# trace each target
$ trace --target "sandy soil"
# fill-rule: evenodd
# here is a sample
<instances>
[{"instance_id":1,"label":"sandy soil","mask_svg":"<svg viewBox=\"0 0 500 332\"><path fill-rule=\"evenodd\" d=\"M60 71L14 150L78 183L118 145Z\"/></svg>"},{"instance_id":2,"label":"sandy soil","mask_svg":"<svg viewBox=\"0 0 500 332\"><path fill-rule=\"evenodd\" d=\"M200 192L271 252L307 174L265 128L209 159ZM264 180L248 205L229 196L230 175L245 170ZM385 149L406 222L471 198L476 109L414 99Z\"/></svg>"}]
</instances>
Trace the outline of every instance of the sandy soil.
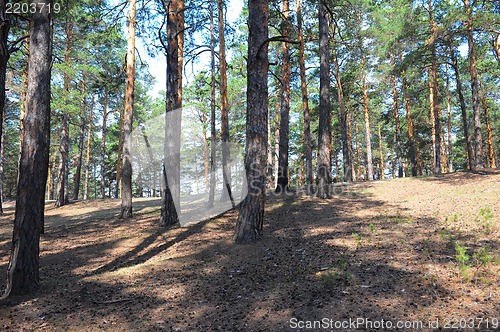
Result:
<instances>
[{"instance_id":1,"label":"sandy soil","mask_svg":"<svg viewBox=\"0 0 500 332\"><path fill-rule=\"evenodd\" d=\"M232 239L237 212L228 212L224 216L184 228L163 229L157 226L159 200L139 199L134 202L135 217L127 221L117 220L120 202L116 200L79 202L57 209L48 204L46 214L46 231L41 240L41 290L36 296L13 298L0 302L0 329L10 331L375 331L406 324L407 330L429 331L455 327L463 331L466 323L478 331L499 330L500 308L500 171L488 171L480 174L461 173L432 177L381 181L336 187L333 199L321 200L296 193L293 197L271 195L267 202L263 239L254 245L234 245ZM13 204L7 202L5 215L0 218L0 276L6 275L12 228ZM2 276L0 286L4 288L6 280Z\"/></svg>"}]
</instances>

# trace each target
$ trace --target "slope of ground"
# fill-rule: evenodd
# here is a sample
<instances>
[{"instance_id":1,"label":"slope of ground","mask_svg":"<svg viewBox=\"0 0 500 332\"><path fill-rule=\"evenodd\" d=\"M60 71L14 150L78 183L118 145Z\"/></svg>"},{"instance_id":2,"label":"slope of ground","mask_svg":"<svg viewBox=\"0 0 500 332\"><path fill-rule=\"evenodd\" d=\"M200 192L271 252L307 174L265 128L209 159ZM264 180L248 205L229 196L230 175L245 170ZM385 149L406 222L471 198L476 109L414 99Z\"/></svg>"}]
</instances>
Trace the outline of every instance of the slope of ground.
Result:
<instances>
[{"instance_id":1,"label":"slope of ground","mask_svg":"<svg viewBox=\"0 0 500 332\"><path fill-rule=\"evenodd\" d=\"M57 209L47 204L46 230L41 243L41 290L36 297L9 299L0 303L0 329L10 331L337 331L374 330L405 324L408 329L426 331L436 327L457 327L461 330L473 325L477 331L497 331L500 308L500 242L500 173L491 171L482 174L460 173L434 177L392 180L335 187L335 195L327 201L298 194L269 197L266 209L264 239L253 245L236 245L231 242L237 212L185 228L160 229L157 225L159 200L139 199L134 202L135 217L126 221L117 219L120 202L115 200L79 202ZM14 207L10 204L0 222L0 276L6 276ZM0 277L0 287L4 287L5 279Z\"/></svg>"}]
</instances>

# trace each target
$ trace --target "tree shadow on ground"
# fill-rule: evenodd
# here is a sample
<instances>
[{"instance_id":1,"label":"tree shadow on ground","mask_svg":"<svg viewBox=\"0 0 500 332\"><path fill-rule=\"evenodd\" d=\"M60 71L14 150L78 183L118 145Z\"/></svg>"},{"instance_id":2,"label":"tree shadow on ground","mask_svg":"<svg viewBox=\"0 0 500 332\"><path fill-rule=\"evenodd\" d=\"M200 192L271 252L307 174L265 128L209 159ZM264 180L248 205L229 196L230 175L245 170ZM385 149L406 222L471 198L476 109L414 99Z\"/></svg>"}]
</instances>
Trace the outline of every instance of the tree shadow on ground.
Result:
<instances>
[{"instance_id":1,"label":"tree shadow on ground","mask_svg":"<svg viewBox=\"0 0 500 332\"><path fill-rule=\"evenodd\" d=\"M251 245L234 245L231 240L236 212L186 228L175 228L164 231L154 224L154 218L135 218L124 221L113 219L78 224L73 227L58 225L51 229L43 245L46 249L41 258L42 287L38 296L15 298L0 303L0 327L16 329L23 328L53 331L79 330L175 331L303 331L307 329L292 325L294 321L316 321L324 318L340 321L362 318L374 321L420 321L424 324L444 313L462 315L471 312L457 306L461 296L424 266L431 263L439 267L450 263L441 243L425 232L436 219L409 219L404 215L392 213L386 203L361 195L344 194L326 200L304 197L271 196L268 201L263 240ZM388 212L362 218L355 216L356 212L372 209ZM339 329L343 331L374 330L365 325ZM435 249L435 257L429 259L425 246ZM7 270L4 258L0 271ZM74 233L61 238L68 230ZM313 328L306 331L319 331L324 329Z\"/></svg>"}]
</instances>

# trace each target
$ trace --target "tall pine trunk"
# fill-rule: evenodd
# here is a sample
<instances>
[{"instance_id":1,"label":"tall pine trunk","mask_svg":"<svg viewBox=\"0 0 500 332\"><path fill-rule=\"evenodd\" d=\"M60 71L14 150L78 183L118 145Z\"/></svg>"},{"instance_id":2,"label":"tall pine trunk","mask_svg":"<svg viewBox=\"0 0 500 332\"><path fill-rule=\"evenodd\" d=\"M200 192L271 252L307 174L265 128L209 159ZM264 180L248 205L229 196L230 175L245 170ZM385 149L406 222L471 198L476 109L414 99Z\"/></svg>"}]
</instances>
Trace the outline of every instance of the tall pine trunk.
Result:
<instances>
[{"instance_id":1,"label":"tall pine trunk","mask_svg":"<svg viewBox=\"0 0 500 332\"><path fill-rule=\"evenodd\" d=\"M484 92L481 98L481 102L485 117L485 123L487 132L488 148L488 157L489 165L487 165L491 168L496 168L495 154L494 153L493 138L491 126L489 113L489 109L487 104L485 95Z\"/></svg>"},{"instance_id":2,"label":"tall pine trunk","mask_svg":"<svg viewBox=\"0 0 500 332\"><path fill-rule=\"evenodd\" d=\"M409 142L409 157L411 165L411 175L416 176L418 175L416 155L416 143L413 130L413 121L411 113L411 107L410 98L408 92L408 84L407 79L405 75L406 74L403 70L402 77L403 83L402 85L403 97L405 101L405 106L407 122L407 127Z\"/></svg>"},{"instance_id":3,"label":"tall pine trunk","mask_svg":"<svg viewBox=\"0 0 500 332\"><path fill-rule=\"evenodd\" d=\"M335 76L337 88L338 101L340 110L340 116L341 138L343 160L344 182L353 182L352 161L352 157L351 150L349 146L349 135L348 116L344 98L343 87L341 77L340 68L338 60L337 53L336 45L335 43L333 48L332 48L334 67ZM335 37L335 30L333 36ZM334 43L335 42L335 38L333 38Z\"/></svg>"},{"instance_id":4,"label":"tall pine trunk","mask_svg":"<svg viewBox=\"0 0 500 332\"><path fill-rule=\"evenodd\" d=\"M393 92L393 113L395 121L396 133L396 148L397 158L398 168L397 166L398 173L398 177L401 178L404 176L403 169L404 169L402 156L403 152L402 150L401 133L401 129L399 113L398 100L398 96L396 76L394 73L391 77ZM390 56L391 60L391 64L392 68L395 68L395 55L391 52Z\"/></svg>"},{"instance_id":5,"label":"tall pine trunk","mask_svg":"<svg viewBox=\"0 0 500 332\"><path fill-rule=\"evenodd\" d=\"M131 140L133 116L134 97L135 53L136 13L137 0L129 0L130 6L128 21L128 43L126 71L127 76L125 98L125 105L123 117L123 141L122 164L121 191L121 206L120 219L124 219L132 217L132 171Z\"/></svg>"},{"instance_id":6,"label":"tall pine trunk","mask_svg":"<svg viewBox=\"0 0 500 332\"><path fill-rule=\"evenodd\" d=\"M3 120L5 111L6 99L5 87L6 83L6 77L7 63L10 56L7 43L10 26L6 16L6 0L1 0L0 3L0 159L0 213L3 213L3 193L2 191L3 185Z\"/></svg>"},{"instance_id":7,"label":"tall pine trunk","mask_svg":"<svg viewBox=\"0 0 500 332\"><path fill-rule=\"evenodd\" d=\"M282 42L282 55L281 78L282 84L280 106L280 128L279 145L278 168L278 177L277 181L276 192L281 192L287 189L288 185L288 167L289 133L290 94L291 67L290 60L290 47L288 42ZM283 21L282 22L282 35L288 39L290 27L289 18L289 0L282 0L283 7L282 12Z\"/></svg>"},{"instance_id":8,"label":"tall pine trunk","mask_svg":"<svg viewBox=\"0 0 500 332\"><path fill-rule=\"evenodd\" d=\"M364 50L363 43L363 39L360 31L362 23L361 17L361 13L358 11L357 18L359 27L357 33L358 31L358 47L360 52L361 62L361 69L363 96L363 105L365 125L365 142L366 146L367 174L367 178L369 181L373 181L373 162L371 142L370 114L369 111L369 100L367 84L366 79L366 56Z\"/></svg>"},{"instance_id":9,"label":"tall pine trunk","mask_svg":"<svg viewBox=\"0 0 500 332\"><path fill-rule=\"evenodd\" d=\"M85 74L83 74L82 81L82 88L81 111L80 119L81 121L80 130L78 140L78 150L76 158L76 166L73 183L74 183L73 194L73 200L78 200L80 191L81 173L83 154L85 134L85 122L86 104L85 97L86 99L85 91L86 89Z\"/></svg>"},{"instance_id":10,"label":"tall pine trunk","mask_svg":"<svg viewBox=\"0 0 500 332\"><path fill-rule=\"evenodd\" d=\"M222 162L223 170L222 168L224 185L221 200L226 202L229 198L234 204L231 187L232 187L230 158L229 137L229 118L228 114L229 108L228 103L227 80L227 70L225 40L225 32L224 5L223 0L218 0L218 18L219 40L220 86L220 102L221 124L222 157Z\"/></svg>"},{"instance_id":11,"label":"tall pine trunk","mask_svg":"<svg viewBox=\"0 0 500 332\"><path fill-rule=\"evenodd\" d=\"M297 0L296 8L298 29L299 55L299 65L301 86L302 104L304 128L303 137L303 147L305 163L305 180L306 192L312 195L313 189L312 151L311 134L310 124L311 120L309 106L309 100L307 88L307 83L305 61L305 47L303 35L303 29L301 5L301 0Z\"/></svg>"},{"instance_id":12,"label":"tall pine trunk","mask_svg":"<svg viewBox=\"0 0 500 332\"><path fill-rule=\"evenodd\" d=\"M449 45L449 50L453 68L455 73L456 89L459 99L460 107L461 111L462 123L464 133L465 147L467 163L468 170L474 170L474 159L471 140L471 137L469 133L468 123L467 112L464 95L463 96L462 82L460 76L458 61L453 46Z\"/></svg>"},{"instance_id":13,"label":"tall pine trunk","mask_svg":"<svg viewBox=\"0 0 500 332\"><path fill-rule=\"evenodd\" d=\"M100 198L103 199L105 198L105 189L106 191L105 181L106 167L105 169L106 150L107 128L108 104L108 96L105 94L103 102L103 113L101 133L101 142L100 171L101 175L100 188Z\"/></svg>"},{"instance_id":14,"label":"tall pine trunk","mask_svg":"<svg viewBox=\"0 0 500 332\"><path fill-rule=\"evenodd\" d=\"M248 194L240 205L234 238L235 243L251 243L261 238L263 231L264 212L266 195L265 189L266 175L267 144L268 88L267 76L269 63L268 62L268 2L264 0L248 0L248 27L249 31L248 42L247 73L247 97L246 128L246 148L245 165L248 187Z\"/></svg>"},{"instance_id":15,"label":"tall pine trunk","mask_svg":"<svg viewBox=\"0 0 500 332\"><path fill-rule=\"evenodd\" d=\"M319 198L328 198L330 195L329 191L331 162L331 115L330 92L330 73L329 50L329 23L327 15L328 14L325 2L321 0L319 2L319 45L320 67L320 93L319 116L318 142L317 175L317 188L316 193Z\"/></svg>"},{"instance_id":16,"label":"tall pine trunk","mask_svg":"<svg viewBox=\"0 0 500 332\"><path fill-rule=\"evenodd\" d=\"M41 9L32 14L30 33L31 37L26 105L26 113L23 122L24 139L21 148L14 226L10 259L8 267L5 297L12 295L35 294L39 288L39 242L43 224L44 214L44 198L49 158L50 134L50 92L52 49L52 16L49 8L52 8L52 0L37 0L37 4L44 4Z\"/></svg>"},{"instance_id":17,"label":"tall pine trunk","mask_svg":"<svg viewBox=\"0 0 500 332\"><path fill-rule=\"evenodd\" d=\"M475 162L474 164L475 168L480 169L484 168L483 146L481 129L482 130L481 118L479 105L480 101L479 94L479 86L477 70L477 61L475 53L475 49L473 33L473 28L472 9L469 4L469 0L463 0L467 16L466 24L467 32L468 50L469 54L468 55L470 67L472 98L472 105L474 117L474 127L475 149Z\"/></svg>"},{"instance_id":18,"label":"tall pine trunk","mask_svg":"<svg viewBox=\"0 0 500 332\"><path fill-rule=\"evenodd\" d=\"M216 134L216 101L215 103L216 93L215 52L215 37L214 14L214 0L210 0L210 42L211 64L211 72L210 105L211 117L210 126L211 130L210 147L210 177L209 200L208 205L210 207L214 205L216 181L216 141L217 143Z\"/></svg>"},{"instance_id":19,"label":"tall pine trunk","mask_svg":"<svg viewBox=\"0 0 500 332\"><path fill-rule=\"evenodd\" d=\"M428 42L431 50L431 67L429 71L429 86L430 110L432 127L433 149L433 174L441 174L441 135L440 114L438 102L438 89L437 70L438 72L437 62L436 45L437 33L435 24L432 4L432 0L428 0L428 6L430 29L430 34L431 36Z\"/></svg>"},{"instance_id":20,"label":"tall pine trunk","mask_svg":"<svg viewBox=\"0 0 500 332\"><path fill-rule=\"evenodd\" d=\"M162 192L160 226L171 226L179 222L178 212L175 206L180 206L180 137L181 133L180 129L181 125L182 89L182 58L183 50L184 4L184 0L171 0L167 9L167 72L166 95L165 138L164 163L162 170ZM171 176L167 178L167 173L166 168Z\"/></svg>"},{"instance_id":21,"label":"tall pine trunk","mask_svg":"<svg viewBox=\"0 0 500 332\"><path fill-rule=\"evenodd\" d=\"M91 105L89 113L87 132L86 153L85 164L85 168L84 189L83 200L87 200L89 198L89 194L90 166L91 147L92 139L92 132L93 116L93 112L94 102L92 102Z\"/></svg>"}]
</instances>

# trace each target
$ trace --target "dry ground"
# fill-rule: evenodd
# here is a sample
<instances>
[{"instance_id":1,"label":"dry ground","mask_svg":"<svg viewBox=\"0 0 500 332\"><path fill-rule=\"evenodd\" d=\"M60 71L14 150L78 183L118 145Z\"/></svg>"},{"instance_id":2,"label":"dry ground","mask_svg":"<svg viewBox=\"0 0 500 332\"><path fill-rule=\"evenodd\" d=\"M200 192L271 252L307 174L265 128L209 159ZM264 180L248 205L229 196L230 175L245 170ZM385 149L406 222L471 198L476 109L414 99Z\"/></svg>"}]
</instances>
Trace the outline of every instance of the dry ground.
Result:
<instances>
[{"instance_id":1,"label":"dry ground","mask_svg":"<svg viewBox=\"0 0 500 332\"><path fill-rule=\"evenodd\" d=\"M390 180L336 187L336 194L327 201L301 195L270 197L266 206L264 239L253 245L234 245L231 240L237 214L233 211L221 217L186 228L161 229L157 225L159 201L144 199L134 201L135 217L126 221L118 220L119 200L79 202L57 209L47 204L46 231L41 240L41 290L37 296L10 299L0 303L0 329L10 331L355 331L352 325L337 329L304 329L294 322L326 318L341 322L358 318L370 319L372 323L406 321L422 322L422 331L430 330L427 322L438 319L442 329L447 319L475 319L475 331L494 331L494 319L500 319L500 171L490 171L479 174L459 173L436 177ZM0 222L0 287L4 287L9 252L13 213L12 204L7 204L6 213ZM367 324L358 326L358 330L377 330Z\"/></svg>"}]
</instances>

